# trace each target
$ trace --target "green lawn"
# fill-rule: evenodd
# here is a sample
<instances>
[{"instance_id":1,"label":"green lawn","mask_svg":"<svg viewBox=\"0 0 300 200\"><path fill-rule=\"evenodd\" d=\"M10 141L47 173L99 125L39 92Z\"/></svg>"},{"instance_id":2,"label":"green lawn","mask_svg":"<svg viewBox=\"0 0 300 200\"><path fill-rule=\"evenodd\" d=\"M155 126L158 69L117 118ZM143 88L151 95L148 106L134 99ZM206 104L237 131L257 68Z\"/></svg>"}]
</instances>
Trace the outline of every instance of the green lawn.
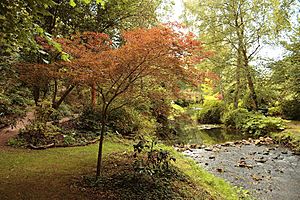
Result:
<instances>
[{"instance_id":1,"label":"green lawn","mask_svg":"<svg viewBox=\"0 0 300 200\"><path fill-rule=\"evenodd\" d=\"M95 170L98 146L97 144L88 146L65 148L57 148L42 150L12 149L0 149L0 200L9 199L93 199L89 191L76 187L76 183L82 180L82 175L90 175L94 174ZM190 178L193 183L200 186L192 191L200 191L211 199L238 199L235 189L224 181L215 177L197 166L194 162L185 158L180 154L165 146L161 146L174 152L177 158L175 165ZM128 144L117 142L105 142L104 147L104 162L109 160L108 154L115 152L124 152L132 150L132 146ZM112 166L104 166L104 173L109 172Z\"/></svg>"}]
</instances>

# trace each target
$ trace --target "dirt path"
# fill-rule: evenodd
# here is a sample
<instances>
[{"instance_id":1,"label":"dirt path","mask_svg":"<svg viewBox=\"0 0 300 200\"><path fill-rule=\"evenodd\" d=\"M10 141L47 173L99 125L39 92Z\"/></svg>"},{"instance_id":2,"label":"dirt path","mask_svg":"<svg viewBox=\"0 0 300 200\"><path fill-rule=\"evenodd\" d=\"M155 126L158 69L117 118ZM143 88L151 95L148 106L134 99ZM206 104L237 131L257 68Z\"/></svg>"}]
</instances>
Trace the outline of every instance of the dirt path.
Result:
<instances>
[{"instance_id":1,"label":"dirt path","mask_svg":"<svg viewBox=\"0 0 300 200\"><path fill-rule=\"evenodd\" d=\"M34 117L34 111L29 111L24 119L18 121L16 127L13 128L9 127L1 129L0 130L0 148L3 148L8 147L7 144L7 143L9 139L14 137L18 134L20 129L25 127L26 125L30 123L30 122Z\"/></svg>"}]
</instances>

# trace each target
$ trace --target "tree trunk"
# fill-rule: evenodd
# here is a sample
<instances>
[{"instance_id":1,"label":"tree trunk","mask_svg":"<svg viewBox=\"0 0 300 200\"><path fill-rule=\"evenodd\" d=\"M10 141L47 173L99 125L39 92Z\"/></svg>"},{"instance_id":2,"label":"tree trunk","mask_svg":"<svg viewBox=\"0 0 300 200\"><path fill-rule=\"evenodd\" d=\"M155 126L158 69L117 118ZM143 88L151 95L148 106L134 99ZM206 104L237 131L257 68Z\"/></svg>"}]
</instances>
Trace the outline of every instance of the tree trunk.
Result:
<instances>
[{"instance_id":1,"label":"tree trunk","mask_svg":"<svg viewBox=\"0 0 300 200\"><path fill-rule=\"evenodd\" d=\"M97 164L96 177L97 180L100 178L102 165L102 151L104 136L105 129L105 125L106 121L105 120L106 116L103 116L103 119L101 123L101 128L100 139L99 143L98 156Z\"/></svg>"},{"instance_id":2,"label":"tree trunk","mask_svg":"<svg viewBox=\"0 0 300 200\"><path fill-rule=\"evenodd\" d=\"M52 108L57 109L58 109L61 104L65 99L70 92L75 88L75 85L71 85L64 93L58 101L53 104L52 103Z\"/></svg>"},{"instance_id":3,"label":"tree trunk","mask_svg":"<svg viewBox=\"0 0 300 200\"><path fill-rule=\"evenodd\" d=\"M252 101L253 105L252 103L253 106L252 106L255 111L259 110L258 109L258 105L257 96L255 90L254 84L253 81L249 67L248 62L249 61L245 60L245 66L246 74L248 85L250 92L250 97Z\"/></svg>"},{"instance_id":4,"label":"tree trunk","mask_svg":"<svg viewBox=\"0 0 300 200\"><path fill-rule=\"evenodd\" d=\"M96 107L97 101L96 85L94 82L91 87L91 104L93 109Z\"/></svg>"},{"instance_id":5,"label":"tree trunk","mask_svg":"<svg viewBox=\"0 0 300 200\"><path fill-rule=\"evenodd\" d=\"M236 85L234 97L234 108L237 109L238 107L239 95L240 85L240 81L241 65L241 61L239 53L237 59L236 74Z\"/></svg>"}]
</instances>

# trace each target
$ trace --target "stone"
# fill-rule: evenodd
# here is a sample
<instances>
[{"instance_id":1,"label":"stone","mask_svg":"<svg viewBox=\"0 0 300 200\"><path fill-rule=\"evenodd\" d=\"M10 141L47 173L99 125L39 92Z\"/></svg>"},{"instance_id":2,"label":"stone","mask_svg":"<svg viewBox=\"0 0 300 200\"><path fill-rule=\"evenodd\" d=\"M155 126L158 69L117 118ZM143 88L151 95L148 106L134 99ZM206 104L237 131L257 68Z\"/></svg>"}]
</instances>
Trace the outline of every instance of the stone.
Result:
<instances>
[{"instance_id":1,"label":"stone","mask_svg":"<svg viewBox=\"0 0 300 200\"><path fill-rule=\"evenodd\" d=\"M260 163L264 163L268 160L266 158L262 157L258 158L260 159L255 159L255 161Z\"/></svg>"},{"instance_id":2,"label":"stone","mask_svg":"<svg viewBox=\"0 0 300 200\"><path fill-rule=\"evenodd\" d=\"M221 168L217 168L217 170L216 168L217 172L222 173L225 171Z\"/></svg>"},{"instance_id":3,"label":"stone","mask_svg":"<svg viewBox=\"0 0 300 200\"><path fill-rule=\"evenodd\" d=\"M254 174L251 175L251 176L253 180L258 181L262 180L262 177Z\"/></svg>"},{"instance_id":4,"label":"stone","mask_svg":"<svg viewBox=\"0 0 300 200\"><path fill-rule=\"evenodd\" d=\"M213 149L209 147L205 147L207 148L204 148L204 150L208 151L212 151Z\"/></svg>"}]
</instances>

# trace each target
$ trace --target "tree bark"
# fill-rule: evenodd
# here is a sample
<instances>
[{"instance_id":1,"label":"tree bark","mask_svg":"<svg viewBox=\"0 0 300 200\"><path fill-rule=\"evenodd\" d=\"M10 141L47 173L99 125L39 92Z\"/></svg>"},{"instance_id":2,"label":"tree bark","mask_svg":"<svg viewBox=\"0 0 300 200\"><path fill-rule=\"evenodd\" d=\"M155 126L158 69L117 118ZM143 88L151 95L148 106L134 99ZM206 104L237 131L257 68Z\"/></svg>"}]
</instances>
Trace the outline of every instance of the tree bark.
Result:
<instances>
[{"instance_id":1,"label":"tree bark","mask_svg":"<svg viewBox=\"0 0 300 200\"><path fill-rule=\"evenodd\" d=\"M97 164L96 177L97 181L99 179L101 175L102 161L102 154L103 142L104 138L105 126L105 122L106 124L105 117L107 116L103 116L103 118L101 124L100 140L99 142L98 157Z\"/></svg>"},{"instance_id":2,"label":"tree bark","mask_svg":"<svg viewBox=\"0 0 300 200\"><path fill-rule=\"evenodd\" d=\"M234 108L237 109L238 107L239 94L240 86L240 81L241 65L241 60L239 52L238 54L237 60L236 73L236 84L234 98Z\"/></svg>"},{"instance_id":3,"label":"tree bark","mask_svg":"<svg viewBox=\"0 0 300 200\"><path fill-rule=\"evenodd\" d=\"M64 93L58 101L53 104L52 103L52 108L57 109L58 109L61 104L65 99L70 92L75 88L75 85L71 85Z\"/></svg>"},{"instance_id":4,"label":"tree bark","mask_svg":"<svg viewBox=\"0 0 300 200\"><path fill-rule=\"evenodd\" d=\"M96 85L94 82L91 87L91 104L93 109L96 107L97 101Z\"/></svg>"},{"instance_id":5,"label":"tree bark","mask_svg":"<svg viewBox=\"0 0 300 200\"><path fill-rule=\"evenodd\" d=\"M250 92L250 97L252 101L253 105L254 106L252 106L255 111L259 110L258 109L258 105L257 96L255 90L254 84L251 74L249 67L248 59L246 54L244 51L244 67L246 72L246 76L248 84L248 85Z\"/></svg>"}]
</instances>

